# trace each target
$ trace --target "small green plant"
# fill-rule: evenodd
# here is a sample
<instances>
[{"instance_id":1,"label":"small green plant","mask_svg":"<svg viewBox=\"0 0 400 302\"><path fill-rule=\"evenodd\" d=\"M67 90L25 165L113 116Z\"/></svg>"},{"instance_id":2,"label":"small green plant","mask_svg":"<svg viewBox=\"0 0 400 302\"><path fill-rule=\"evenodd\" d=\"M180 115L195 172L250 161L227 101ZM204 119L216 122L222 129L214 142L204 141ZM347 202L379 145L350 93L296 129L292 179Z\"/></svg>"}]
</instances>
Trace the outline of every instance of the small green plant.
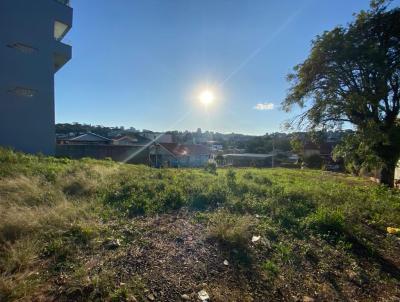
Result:
<instances>
[{"instance_id":1,"label":"small green plant","mask_svg":"<svg viewBox=\"0 0 400 302\"><path fill-rule=\"evenodd\" d=\"M264 176L257 176L254 180L255 183L262 185L271 186L273 183L272 182L268 177Z\"/></svg>"},{"instance_id":2,"label":"small green plant","mask_svg":"<svg viewBox=\"0 0 400 302\"><path fill-rule=\"evenodd\" d=\"M172 210L176 210L180 208L185 204L185 200L182 192L179 188L173 187L169 187L164 190L164 191L159 194L161 194L159 198L160 198L162 206L165 211Z\"/></svg>"},{"instance_id":3,"label":"small green plant","mask_svg":"<svg viewBox=\"0 0 400 302\"><path fill-rule=\"evenodd\" d=\"M326 207L319 207L315 213L309 216L305 220L306 224L309 228L314 230L322 234L327 235L337 236L343 233L345 228L345 219L343 213L336 209L330 209Z\"/></svg>"},{"instance_id":4,"label":"small green plant","mask_svg":"<svg viewBox=\"0 0 400 302\"><path fill-rule=\"evenodd\" d=\"M209 174L217 175L217 164L214 162L208 162L204 168L206 172L211 173Z\"/></svg>"},{"instance_id":5,"label":"small green plant","mask_svg":"<svg viewBox=\"0 0 400 302\"><path fill-rule=\"evenodd\" d=\"M290 247L282 243L280 243L276 245L276 249L277 257L284 263L288 263L292 261L294 256Z\"/></svg>"},{"instance_id":6,"label":"small green plant","mask_svg":"<svg viewBox=\"0 0 400 302\"><path fill-rule=\"evenodd\" d=\"M267 260L262 264L262 268L265 273L266 273L269 278L273 279L277 277L279 273L279 269L277 265L271 260Z\"/></svg>"},{"instance_id":7,"label":"small green plant","mask_svg":"<svg viewBox=\"0 0 400 302\"><path fill-rule=\"evenodd\" d=\"M226 178L227 184L230 189L235 189L236 185L236 174L234 170L233 169L229 169L226 173Z\"/></svg>"},{"instance_id":8,"label":"small green plant","mask_svg":"<svg viewBox=\"0 0 400 302\"><path fill-rule=\"evenodd\" d=\"M194 186L189 194L189 206L197 210L213 209L224 204L227 200L229 194L227 189L225 185L214 183L216 184L208 184L204 186Z\"/></svg>"},{"instance_id":9,"label":"small green plant","mask_svg":"<svg viewBox=\"0 0 400 302\"><path fill-rule=\"evenodd\" d=\"M252 173L249 171L245 172L243 175L243 179L250 180L252 180L254 178Z\"/></svg>"}]
</instances>

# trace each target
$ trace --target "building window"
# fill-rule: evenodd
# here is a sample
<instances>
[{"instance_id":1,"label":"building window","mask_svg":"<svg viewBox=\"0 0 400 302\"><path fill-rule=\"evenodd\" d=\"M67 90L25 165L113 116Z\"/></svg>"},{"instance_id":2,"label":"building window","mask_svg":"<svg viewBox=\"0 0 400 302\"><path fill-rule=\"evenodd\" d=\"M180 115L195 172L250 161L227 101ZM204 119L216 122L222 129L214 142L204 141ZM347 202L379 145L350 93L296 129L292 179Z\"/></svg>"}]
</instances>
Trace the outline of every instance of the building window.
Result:
<instances>
[{"instance_id":1,"label":"building window","mask_svg":"<svg viewBox=\"0 0 400 302\"><path fill-rule=\"evenodd\" d=\"M54 24L54 39L58 41L61 41L64 37L68 31L69 30L69 26L66 24L59 21L55 21Z\"/></svg>"},{"instance_id":2,"label":"building window","mask_svg":"<svg viewBox=\"0 0 400 302\"><path fill-rule=\"evenodd\" d=\"M38 91L37 90L24 87L16 87L13 89L9 90L9 92L15 95L25 97L31 98L35 96L36 95Z\"/></svg>"},{"instance_id":3,"label":"building window","mask_svg":"<svg viewBox=\"0 0 400 302\"><path fill-rule=\"evenodd\" d=\"M23 53L29 54L34 52L38 50L37 49L28 45L21 43L15 43L7 45L8 47L13 48Z\"/></svg>"}]
</instances>

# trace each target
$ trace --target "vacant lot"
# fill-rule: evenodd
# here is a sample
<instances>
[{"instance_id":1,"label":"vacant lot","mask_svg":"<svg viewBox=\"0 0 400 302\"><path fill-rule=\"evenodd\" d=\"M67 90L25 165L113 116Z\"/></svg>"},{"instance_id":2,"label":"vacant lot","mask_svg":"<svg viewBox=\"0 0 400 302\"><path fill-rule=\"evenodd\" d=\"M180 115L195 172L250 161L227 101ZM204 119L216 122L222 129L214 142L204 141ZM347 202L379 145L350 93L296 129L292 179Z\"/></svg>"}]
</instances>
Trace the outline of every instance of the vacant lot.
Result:
<instances>
[{"instance_id":1,"label":"vacant lot","mask_svg":"<svg viewBox=\"0 0 400 302\"><path fill-rule=\"evenodd\" d=\"M212 301L352 301L400 301L400 234L388 234L387 227L400 228L400 193L355 177L312 170L258 169L219 170L215 173L204 170L160 170L105 161L84 160L76 161L24 155L0 149L0 301L199 301L198 292L205 289Z\"/></svg>"}]
</instances>

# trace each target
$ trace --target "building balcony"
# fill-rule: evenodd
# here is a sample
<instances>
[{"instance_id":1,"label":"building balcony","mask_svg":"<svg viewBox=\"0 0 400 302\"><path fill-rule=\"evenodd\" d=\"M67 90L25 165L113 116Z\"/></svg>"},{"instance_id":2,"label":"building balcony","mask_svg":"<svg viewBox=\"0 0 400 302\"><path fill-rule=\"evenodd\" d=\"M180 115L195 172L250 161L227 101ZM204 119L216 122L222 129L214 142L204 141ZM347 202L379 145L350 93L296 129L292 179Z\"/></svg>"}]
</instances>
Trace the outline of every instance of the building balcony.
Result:
<instances>
[{"instance_id":1,"label":"building balcony","mask_svg":"<svg viewBox=\"0 0 400 302\"><path fill-rule=\"evenodd\" d=\"M70 0L54 0L57 2L64 5L69 6L70 6Z\"/></svg>"},{"instance_id":2,"label":"building balcony","mask_svg":"<svg viewBox=\"0 0 400 302\"><path fill-rule=\"evenodd\" d=\"M54 71L55 73L65 65L72 57L72 48L70 45L63 43L59 41L54 41L53 62L54 67Z\"/></svg>"},{"instance_id":3,"label":"building balcony","mask_svg":"<svg viewBox=\"0 0 400 302\"><path fill-rule=\"evenodd\" d=\"M66 34L72 26L73 10L70 6L67 5L69 1L56 0L49 3L53 3L52 4L50 9L54 19L54 38L57 40L61 40ZM59 5L64 3L65 5Z\"/></svg>"}]
</instances>

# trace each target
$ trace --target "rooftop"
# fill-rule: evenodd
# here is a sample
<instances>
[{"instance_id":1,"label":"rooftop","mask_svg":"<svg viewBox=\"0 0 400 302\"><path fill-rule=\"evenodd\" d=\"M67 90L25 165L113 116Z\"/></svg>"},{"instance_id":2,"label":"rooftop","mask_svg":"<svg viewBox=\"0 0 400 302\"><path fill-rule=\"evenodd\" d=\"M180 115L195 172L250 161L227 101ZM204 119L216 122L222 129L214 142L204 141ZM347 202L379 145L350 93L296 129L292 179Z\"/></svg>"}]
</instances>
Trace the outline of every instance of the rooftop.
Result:
<instances>
[{"instance_id":1,"label":"rooftop","mask_svg":"<svg viewBox=\"0 0 400 302\"><path fill-rule=\"evenodd\" d=\"M159 144L171 153L177 156L192 155L209 155L210 151L207 147L203 145L191 144L184 145L175 143L161 143Z\"/></svg>"}]
</instances>

